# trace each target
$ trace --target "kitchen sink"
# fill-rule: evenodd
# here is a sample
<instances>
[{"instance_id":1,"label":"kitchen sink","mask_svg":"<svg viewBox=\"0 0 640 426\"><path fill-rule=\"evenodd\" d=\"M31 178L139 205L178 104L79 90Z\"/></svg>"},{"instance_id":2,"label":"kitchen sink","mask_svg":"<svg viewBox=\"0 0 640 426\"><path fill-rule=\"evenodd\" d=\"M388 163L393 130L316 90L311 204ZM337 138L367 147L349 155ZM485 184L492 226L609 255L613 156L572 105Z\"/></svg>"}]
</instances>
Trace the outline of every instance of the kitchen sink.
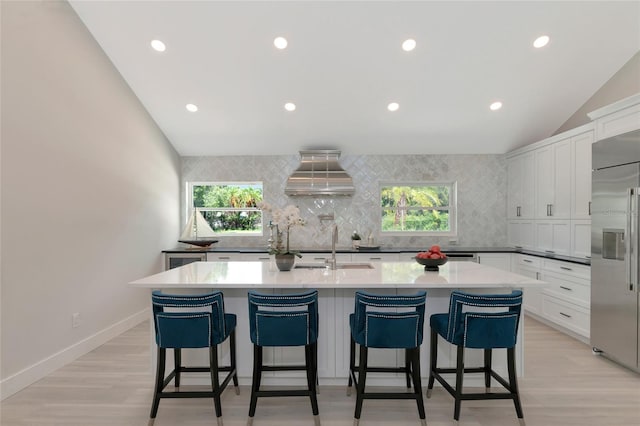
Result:
<instances>
[{"instance_id":1,"label":"kitchen sink","mask_svg":"<svg viewBox=\"0 0 640 426\"><path fill-rule=\"evenodd\" d=\"M339 263L336 265L336 269L375 269L371 263ZM299 269L323 269L328 268L328 265L324 263L299 263L294 266L294 268Z\"/></svg>"}]
</instances>

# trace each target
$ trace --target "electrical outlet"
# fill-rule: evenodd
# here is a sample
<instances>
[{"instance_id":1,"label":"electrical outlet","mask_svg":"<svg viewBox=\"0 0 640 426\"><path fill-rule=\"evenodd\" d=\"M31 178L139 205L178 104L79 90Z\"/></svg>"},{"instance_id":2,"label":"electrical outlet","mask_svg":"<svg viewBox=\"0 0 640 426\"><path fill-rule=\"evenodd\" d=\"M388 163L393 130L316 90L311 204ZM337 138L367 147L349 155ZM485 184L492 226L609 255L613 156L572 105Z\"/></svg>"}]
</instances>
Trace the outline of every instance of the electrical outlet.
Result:
<instances>
[{"instance_id":1,"label":"electrical outlet","mask_svg":"<svg viewBox=\"0 0 640 426\"><path fill-rule=\"evenodd\" d=\"M76 328L80 326L80 320L81 322L80 313L73 313L72 316L72 328Z\"/></svg>"}]
</instances>

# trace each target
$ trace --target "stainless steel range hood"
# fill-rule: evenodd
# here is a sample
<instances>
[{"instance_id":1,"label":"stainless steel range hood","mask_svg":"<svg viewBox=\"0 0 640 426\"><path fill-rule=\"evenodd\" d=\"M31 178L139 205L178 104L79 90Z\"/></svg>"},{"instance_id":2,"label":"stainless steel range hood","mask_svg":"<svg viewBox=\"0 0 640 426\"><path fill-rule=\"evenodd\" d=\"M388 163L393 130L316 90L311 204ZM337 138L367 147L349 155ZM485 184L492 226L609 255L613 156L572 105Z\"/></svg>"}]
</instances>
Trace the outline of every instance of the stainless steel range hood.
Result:
<instances>
[{"instance_id":1,"label":"stainless steel range hood","mask_svg":"<svg viewBox=\"0 0 640 426\"><path fill-rule=\"evenodd\" d=\"M300 152L301 160L300 165L287 180L285 188L285 194L292 196L349 196L354 194L355 190L352 179L342 168L338 162L340 154L340 150L305 150Z\"/></svg>"}]
</instances>

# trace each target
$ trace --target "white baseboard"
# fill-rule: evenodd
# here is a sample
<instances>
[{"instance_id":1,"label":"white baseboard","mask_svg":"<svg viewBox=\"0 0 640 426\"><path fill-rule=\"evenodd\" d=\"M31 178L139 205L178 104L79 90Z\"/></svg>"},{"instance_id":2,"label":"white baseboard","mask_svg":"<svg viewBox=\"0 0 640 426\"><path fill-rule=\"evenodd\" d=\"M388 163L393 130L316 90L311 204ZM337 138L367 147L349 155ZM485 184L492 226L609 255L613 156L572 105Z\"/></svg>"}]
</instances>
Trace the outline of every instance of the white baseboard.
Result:
<instances>
[{"instance_id":1,"label":"white baseboard","mask_svg":"<svg viewBox=\"0 0 640 426\"><path fill-rule=\"evenodd\" d=\"M71 362L105 343L133 327L150 318L149 308L145 309L126 318L58 352L0 381L0 400L4 400L14 394Z\"/></svg>"}]
</instances>

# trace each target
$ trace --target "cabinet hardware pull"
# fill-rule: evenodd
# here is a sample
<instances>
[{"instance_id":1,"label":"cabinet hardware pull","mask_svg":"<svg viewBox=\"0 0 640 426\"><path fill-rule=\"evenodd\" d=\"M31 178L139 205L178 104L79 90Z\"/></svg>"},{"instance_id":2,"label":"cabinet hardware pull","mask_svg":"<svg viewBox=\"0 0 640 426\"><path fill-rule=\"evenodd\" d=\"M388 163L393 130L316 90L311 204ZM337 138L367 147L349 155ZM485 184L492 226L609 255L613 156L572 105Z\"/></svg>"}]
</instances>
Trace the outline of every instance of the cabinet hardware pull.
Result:
<instances>
[{"instance_id":1,"label":"cabinet hardware pull","mask_svg":"<svg viewBox=\"0 0 640 426\"><path fill-rule=\"evenodd\" d=\"M370 257L369 260L382 260L382 258L380 257Z\"/></svg>"},{"instance_id":2,"label":"cabinet hardware pull","mask_svg":"<svg viewBox=\"0 0 640 426\"><path fill-rule=\"evenodd\" d=\"M522 261L528 263L532 263L532 260L526 259L522 259Z\"/></svg>"},{"instance_id":3,"label":"cabinet hardware pull","mask_svg":"<svg viewBox=\"0 0 640 426\"><path fill-rule=\"evenodd\" d=\"M517 206L516 212L516 216L519 217L521 216L521 207L519 206Z\"/></svg>"},{"instance_id":4,"label":"cabinet hardware pull","mask_svg":"<svg viewBox=\"0 0 640 426\"><path fill-rule=\"evenodd\" d=\"M572 316L564 313L563 312L559 312L560 314L561 315L568 318L572 318Z\"/></svg>"},{"instance_id":5,"label":"cabinet hardware pull","mask_svg":"<svg viewBox=\"0 0 640 426\"><path fill-rule=\"evenodd\" d=\"M555 251L549 250L545 250L545 253L555 254Z\"/></svg>"},{"instance_id":6,"label":"cabinet hardware pull","mask_svg":"<svg viewBox=\"0 0 640 426\"><path fill-rule=\"evenodd\" d=\"M536 272L536 280L539 280L540 278L540 273L538 272Z\"/></svg>"},{"instance_id":7,"label":"cabinet hardware pull","mask_svg":"<svg viewBox=\"0 0 640 426\"><path fill-rule=\"evenodd\" d=\"M560 270L561 269L569 271L573 271L573 269L568 267L562 266L560 266Z\"/></svg>"},{"instance_id":8,"label":"cabinet hardware pull","mask_svg":"<svg viewBox=\"0 0 640 426\"><path fill-rule=\"evenodd\" d=\"M323 257L314 257L314 260L325 260L325 258Z\"/></svg>"},{"instance_id":9,"label":"cabinet hardware pull","mask_svg":"<svg viewBox=\"0 0 640 426\"><path fill-rule=\"evenodd\" d=\"M563 286L560 286L560 288L568 291L573 291L573 289Z\"/></svg>"},{"instance_id":10,"label":"cabinet hardware pull","mask_svg":"<svg viewBox=\"0 0 640 426\"><path fill-rule=\"evenodd\" d=\"M219 259L224 260L228 260L231 258L228 256L221 256L219 257L217 258Z\"/></svg>"},{"instance_id":11,"label":"cabinet hardware pull","mask_svg":"<svg viewBox=\"0 0 640 426\"><path fill-rule=\"evenodd\" d=\"M588 215L591 216L591 206L592 202L590 200L588 203Z\"/></svg>"}]
</instances>

